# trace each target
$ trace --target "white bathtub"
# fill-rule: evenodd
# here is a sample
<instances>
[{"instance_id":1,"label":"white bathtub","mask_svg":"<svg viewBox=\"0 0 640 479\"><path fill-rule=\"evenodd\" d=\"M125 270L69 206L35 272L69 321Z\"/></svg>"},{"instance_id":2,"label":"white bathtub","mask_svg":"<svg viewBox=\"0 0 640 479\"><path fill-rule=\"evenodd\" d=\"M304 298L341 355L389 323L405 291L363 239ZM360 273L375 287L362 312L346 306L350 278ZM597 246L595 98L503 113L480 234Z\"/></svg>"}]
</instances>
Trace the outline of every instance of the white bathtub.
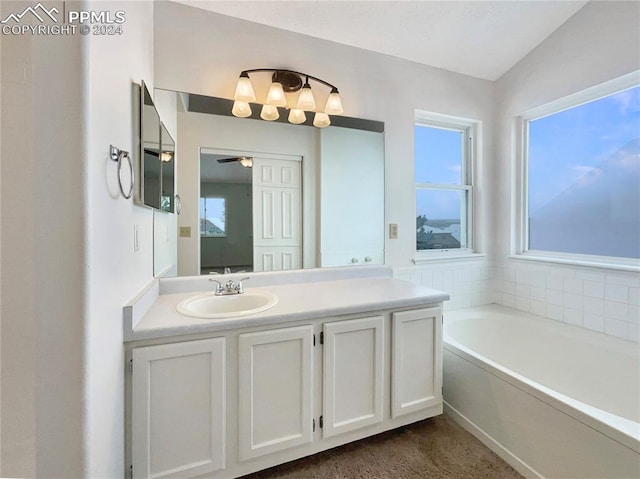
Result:
<instances>
[{"instance_id":1,"label":"white bathtub","mask_svg":"<svg viewBox=\"0 0 640 479\"><path fill-rule=\"evenodd\" d=\"M640 354L638 344L618 339L497 305L447 312L444 321L444 388L445 410L457 421L527 477L587 479L592 478L640 478Z\"/></svg>"}]
</instances>

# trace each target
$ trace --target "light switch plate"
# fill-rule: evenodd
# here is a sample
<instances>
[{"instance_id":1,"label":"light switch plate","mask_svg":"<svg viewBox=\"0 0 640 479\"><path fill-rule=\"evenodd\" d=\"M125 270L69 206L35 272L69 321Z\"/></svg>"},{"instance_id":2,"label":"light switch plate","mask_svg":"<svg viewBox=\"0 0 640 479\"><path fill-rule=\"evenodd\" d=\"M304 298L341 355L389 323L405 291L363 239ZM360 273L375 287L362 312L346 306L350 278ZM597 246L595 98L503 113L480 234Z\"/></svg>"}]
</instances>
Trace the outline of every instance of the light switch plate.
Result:
<instances>
[{"instance_id":1,"label":"light switch plate","mask_svg":"<svg viewBox=\"0 0 640 479\"><path fill-rule=\"evenodd\" d=\"M389 227L389 238L392 239L397 239L398 237L398 225L396 224L390 224Z\"/></svg>"},{"instance_id":2,"label":"light switch plate","mask_svg":"<svg viewBox=\"0 0 640 479\"><path fill-rule=\"evenodd\" d=\"M185 226L184 227L180 227L180 237L191 237L191 227Z\"/></svg>"},{"instance_id":3,"label":"light switch plate","mask_svg":"<svg viewBox=\"0 0 640 479\"><path fill-rule=\"evenodd\" d=\"M138 252L140 247L139 240L139 228L138 224L134 224L134 230L133 234L134 238L134 252Z\"/></svg>"}]
</instances>

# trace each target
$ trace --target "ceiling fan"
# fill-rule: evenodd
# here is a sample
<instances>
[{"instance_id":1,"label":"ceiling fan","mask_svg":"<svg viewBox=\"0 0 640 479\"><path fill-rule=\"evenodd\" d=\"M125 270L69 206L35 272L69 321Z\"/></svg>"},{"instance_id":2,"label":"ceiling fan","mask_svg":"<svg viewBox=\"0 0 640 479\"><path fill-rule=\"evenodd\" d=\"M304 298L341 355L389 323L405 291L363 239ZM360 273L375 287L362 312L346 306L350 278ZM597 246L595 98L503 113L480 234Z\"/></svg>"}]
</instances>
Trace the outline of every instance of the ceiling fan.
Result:
<instances>
[{"instance_id":1,"label":"ceiling fan","mask_svg":"<svg viewBox=\"0 0 640 479\"><path fill-rule=\"evenodd\" d=\"M239 162L243 167L247 168L251 168L253 164L253 158L251 157L242 156L240 157L235 157L218 159L217 162L222 164L223 163Z\"/></svg>"}]
</instances>

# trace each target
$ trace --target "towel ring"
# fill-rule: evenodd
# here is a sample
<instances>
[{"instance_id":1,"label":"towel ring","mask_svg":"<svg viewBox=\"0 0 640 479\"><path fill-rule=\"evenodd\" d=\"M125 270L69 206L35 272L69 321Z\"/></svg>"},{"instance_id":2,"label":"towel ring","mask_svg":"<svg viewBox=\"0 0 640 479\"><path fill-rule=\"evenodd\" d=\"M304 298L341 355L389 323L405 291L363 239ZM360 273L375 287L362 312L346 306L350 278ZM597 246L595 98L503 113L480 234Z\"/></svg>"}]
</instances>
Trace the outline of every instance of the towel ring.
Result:
<instances>
[{"instance_id":1,"label":"towel ring","mask_svg":"<svg viewBox=\"0 0 640 479\"><path fill-rule=\"evenodd\" d=\"M129 152L120 149L110 144L110 156L112 160L117 162L118 180L121 193L125 199L130 199L132 195L134 186L134 172L133 163L131 158ZM130 175L130 184L127 192L125 192L125 188L123 187L122 168L123 160L126 159L128 164Z\"/></svg>"},{"instance_id":2,"label":"towel ring","mask_svg":"<svg viewBox=\"0 0 640 479\"><path fill-rule=\"evenodd\" d=\"M179 194L176 194L175 197L175 209L177 214L179 215L182 207L181 198Z\"/></svg>"}]
</instances>

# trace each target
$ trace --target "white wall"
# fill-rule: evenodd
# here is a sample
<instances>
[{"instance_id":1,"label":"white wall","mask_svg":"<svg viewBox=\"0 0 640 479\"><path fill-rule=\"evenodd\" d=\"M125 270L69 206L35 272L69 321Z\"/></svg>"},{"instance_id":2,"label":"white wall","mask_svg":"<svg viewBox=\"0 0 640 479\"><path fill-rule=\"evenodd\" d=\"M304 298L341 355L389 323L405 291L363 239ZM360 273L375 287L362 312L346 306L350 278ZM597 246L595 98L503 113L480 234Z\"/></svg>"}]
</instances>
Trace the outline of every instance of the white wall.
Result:
<instances>
[{"instance_id":1,"label":"white wall","mask_svg":"<svg viewBox=\"0 0 640 479\"><path fill-rule=\"evenodd\" d=\"M86 55L87 83L88 142L86 153L87 171L85 201L85 215L87 219L87 272L86 363L83 373L86 379L86 396L84 405L86 418L86 477L124 477L127 466L124 462L124 360L122 307L136 295L153 277L153 215L151 210L133 204L133 199L125 200L118 191L116 164L108 158L110 143L134 153L137 148L137 139L134 135L134 109L133 84L144 80L153 92L153 2L97 2L91 6L103 10L124 10L127 16L121 36L88 36ZM134 224L139 227L140 249L134 253Z\"/></svg>"},{"instance_id":2,"label":"white wall","mask_svg":"<svg viewBox=\"0 0 640 479\"><path fill-rule=\"evenodd\" d=\"M1 351L2 417L0 442L2 461L0 476L33 476L35 472L35 402L36 346L33 284L34 274L34 222L28 220L34 216L35 200L30 193L33 189L35 162L29 139L33 135L32 98L33 82L31 68L31 36L3 36L0 42L0 50L2 67L1 104L2 123L0 179L0 217L2 222L0 264L2 302L0 308L2 339ZM15 8L21 8L23 4L9 4L2 2L0 6L0 13L3 17Z\"/></svg>"},{"instance_id":3,"label":"white wall","mask_svg":"<svg viewBox=\"0 0 640 479\"><path fill-rule=\"evenodd\" d=\"M640 315L638 304L639 275L602 268L589 268L527 263L507 258L511 252L511 223L513 198L514 118L532 108L640 69L640 2L590 2L501 78L496 82L497 104L495 139L497 159L491 172L494 179L494 196L490 199L495 208L492 223L495 239L492 250L496 263L496 301L523 310L628 339L638 340L638 319Z\"/></svg>"},{"instance_id":4,"label":"white wall","mask_svg":"<svg viewBox=\"0 0 640 479\"><path fill-rule=\"evenodd\" d=\"M419 109L485 121L484 159L491 159L493 83L334 43L236 19L173 3L161 3L155 7L155 70L157 87L232 99L238 75L244 69L264 67L279 67L308 72L333 83L339 87L347 116L366 118L385 122L385 212L386 222L399 224L399 240L386 240L385 249L386 263L398 267L410 267L415 249L415 225L413 163L413 132L414 110ZM477 193L477 204L480 217L486 218L490 212L485 196L487 177L481 165ZM482 251L487 247L487 231L479 231L477 243ZM258 95L265 85L256 85Z\"/></svg>"},{"instance_id":5,"label":"white wall","mask_svg":"<svg viewBox=\"0 0 640 479\"><path fill-rule=\"evenodd\" d=\"M0 474L2 470L2 453L3 449L2 444L2 375L2 338L1 334L2 324L1 318L2 304L2 242L2 210L0 206ZM2 91L2 73L3 69L1 60L2 56L2 41L0 38L0 107L1 111L5 111L5 103L3 102ZM0 177L1 179L2 165L2 115L0 112ZM2 183L0 178L0 198L2 198ZM4 14L3 13L2 7L0 5L0 15Z\"/></svg>"},{"instance_id":6,"label":"white wall","mask_svg":"<svg viewBox=\"0 0 640 479\"><path fill-rule=\"evenodd\" d=\"M83 474L83 357L85 253L83 206L84 183L84 94L81 38L72 36L59 37L54 42L48 36L4 36L2 40L3 88L2 114L4 118L2 134L2 333L2 476L23 476L76 477ZM28 3L3 3L2 14L22 10Z\"/></svg>"}]
</instances>

